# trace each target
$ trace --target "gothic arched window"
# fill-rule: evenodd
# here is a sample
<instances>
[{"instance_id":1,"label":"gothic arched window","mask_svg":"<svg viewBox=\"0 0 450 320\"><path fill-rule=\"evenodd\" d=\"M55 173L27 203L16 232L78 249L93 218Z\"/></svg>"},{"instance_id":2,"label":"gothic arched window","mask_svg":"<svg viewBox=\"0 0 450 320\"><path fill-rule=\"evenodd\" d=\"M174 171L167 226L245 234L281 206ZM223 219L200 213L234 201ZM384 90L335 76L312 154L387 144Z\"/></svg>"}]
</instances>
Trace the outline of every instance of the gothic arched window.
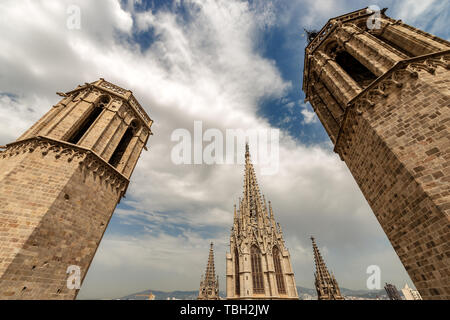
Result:
<instances>
[{"instance_id":1,"label":"gothic arched window","mask_svg":"<svg viewBox=\"0 0 450 320\"><path fill-rule=\"evenodd\" d=\"M109 162L113 167L117 167L121 161L126 150L127 150L128 146L136 132L138 128L137 123L134 119L125 132L116 148L111 157L109 161Z\"/></svg>"},{"instance_id":2,"label":"gothic arched window","mask_svg":"<svg viewBox=\"0 0 450 320\"><path fill-rule=\"evenodd\" d=\"M264 287L263 276L261 258L261 253L259 249L254 244L251 248L251 263L252 271L253 289L253 293L256 294L264 294Z\"/></svg>"},{"instance_id":3,"label":"gothic arched window","mask_svg":"<svg viewBox=\"0 0 450 320\"><path fill-rule=\"evenodd\" d=\"M237 248L235 248L235 292L236 296L239 296L240 294L240 282L239 263L239 254Z\"/></svg>"},{"instance_id":4,"label":"gothic arched window","mask_svg":"<svg viewBox=\"0 0 450 320\"><path fill-rule=\"evenodd\" d=\"M280 257L280 253L279 248L275 246L273 249L273 256L275 271L276 280L277 284L278 292L281 294L286 294L286 290L281 266Z\"/></svg>"},{"instance_id":5,"label":"gothic arched window","mask_svg":"<svg viewBox=\"0 0 450 320\"><path fill-rule=\"evenodd\" d=\"M110 101L110 96L101 96L97 103L94 106L87 115L78 125L67 141L70 143L76 144L80 142L81 139L100 115L103 110Z\"/></svg>"},{"instance_id":6,"label":"gothic arched window","mask_svg":"<svg viewBox=\"0 0 450 320\"><path fill-rule=\"evenodd\" d=\"M377 77L368 69L363 65L349 53L345 51L338 51L336 55L335 61L343 68L346 73L350 75L353 79L361 88L365 88L371 84Z\"/></svg>"},{"instance_id":7,"label":"gothic arched window","mask_svg":"<svg viewBox=\"0 0 450 320\"><path fill-rule=\"evenodd\" d=\"M370 85L378 77L372 73L372 72L349 53L346 51L335 42L333 42L328 45L326 50L328 55L334 58L337 64L363 89Z\"/></svg>"}]
</instances>

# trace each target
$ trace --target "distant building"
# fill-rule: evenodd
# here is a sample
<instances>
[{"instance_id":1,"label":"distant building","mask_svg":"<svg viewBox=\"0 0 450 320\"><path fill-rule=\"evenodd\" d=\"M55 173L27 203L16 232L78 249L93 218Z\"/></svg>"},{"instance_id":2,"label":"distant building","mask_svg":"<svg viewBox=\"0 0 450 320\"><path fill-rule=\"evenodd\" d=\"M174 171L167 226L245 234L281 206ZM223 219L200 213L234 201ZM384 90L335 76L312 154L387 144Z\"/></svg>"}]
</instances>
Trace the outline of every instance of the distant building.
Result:
<instances>
[{"instance_id":1,"label":"distant building","mask_svg":"<svg viewBox=\"0 0 450 320\"><path fill-rule=\"evenodd\" d=\"M422 298L419 292L418 291L411 288L405 282L405 287L401 290L405 298L405 300L422 300Z\"/></svg>"},{"instance_id":2,"label":"distant building","mask_svg":"<svg viewBox=\"0 0 450 320\"><path fill-rule=\"evenodd\" d=\"M313 247L315 263L316 268L315 277L315 284L317 295L318 300L344 300L343 296L342 296L337 282L333 274L330 274L321 255L313 237L311 237Z\"/></svg>"},{"instance_id":3,"label":"distant building","mask_svg":"<svg viewBox=\"0 0 450 320\"><path fill-rule=\"evenodd\" d=\"M402 299L395 285L386 283L385 287L384 287L388 296L390 300L402 300Z\"/></svg>"},{"instance_id":4,"label":"distant building","mask_svg":"<svg viewBox=\"0 0 450 320\"><path fill-rule=\"evenodd\" d=\"M219 300L219 281L218 276L216 277L215 273L214 258L213 243L211 243L210 246L209 256L205 275L201 280L198 298L198 300Z\"/></svg>"}]
</instances>

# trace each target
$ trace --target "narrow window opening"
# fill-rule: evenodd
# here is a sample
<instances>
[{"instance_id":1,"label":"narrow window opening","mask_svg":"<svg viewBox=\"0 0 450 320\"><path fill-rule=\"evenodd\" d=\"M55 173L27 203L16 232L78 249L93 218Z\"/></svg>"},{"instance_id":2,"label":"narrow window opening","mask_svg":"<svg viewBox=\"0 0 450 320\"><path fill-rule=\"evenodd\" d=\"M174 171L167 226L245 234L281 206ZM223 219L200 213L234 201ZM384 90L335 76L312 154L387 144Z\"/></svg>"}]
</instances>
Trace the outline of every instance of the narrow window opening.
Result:
<instances>
[{"instance_id":1,"label":"narrow window opening","mask_svg":"<svg viewBox=\"0 0 450 320\"><path fill-rule=\"evenodd\" d=\"M109 162L113 167L117 167L122 159L123 156L137 129L137 123L133 120L130 125L127 129L125 133L122 137L114 152L109 161Z\"/></svg>"},{"instance_id":2,"label":"narrow window opening","mask_svg":"<svg viewBox=\"0 0 450 320\"><path fill-rule=\"evenodd\" d=\"M89 129L102 112L103 108L105 108L110 99L108 96L105 96L101 97L98 103L91 111L84 121L79 126L78 128L67 141L70 143L75 144L79 143L81 139Z\"/></svg>"},{"instance_id":3,"label":"narrow window opening","mask_svg":"<svg viewBox=\"0 0 450 320\"><path fill-rule=\"evenodd\" d=\"M336 52L336 56L335 60L350 77L352 77L355 82L357 82L360 87L365 88L371 84L377 77L368 69L363 65L356 59L346 51L340 51Z\"/></svg>"},{"instance_id":4,"label":"narrow window opening","mask_svg":"<svg viewBox=\"0 0 450 320\"><path fill-rule=\"evenodd\" d=\"M88 130L100 114L102 110L102 108L98 107L94 107L90 114L88 116L82 123L72 136L68 141L68 142L73 144L77 144Z\"/></svg>"},{"instance_id":5,"label":"narrow window opening","mask_svg":"<svg viewBox=\"0 0 450 320\"><path fill-rule=\"evenodd\" d=\"M281 265L279 248L275 247L273 249L273 255L275 271L277 285L278 291L281 294L286 294L286 290Z\"/></svg>"},{"instance_id":6,"label":"narrow window opening","mask_svg":"<svg viewBox=\"0 0 450 320\"><path fill-rule=\"evenodd\" d=\"M264 294L264 287L263 276L261 260L261 253L259 249L255 246L251 246L251 261L252 273L253 289L253 293L258 294Z\"/></svg>"}]
</instances>

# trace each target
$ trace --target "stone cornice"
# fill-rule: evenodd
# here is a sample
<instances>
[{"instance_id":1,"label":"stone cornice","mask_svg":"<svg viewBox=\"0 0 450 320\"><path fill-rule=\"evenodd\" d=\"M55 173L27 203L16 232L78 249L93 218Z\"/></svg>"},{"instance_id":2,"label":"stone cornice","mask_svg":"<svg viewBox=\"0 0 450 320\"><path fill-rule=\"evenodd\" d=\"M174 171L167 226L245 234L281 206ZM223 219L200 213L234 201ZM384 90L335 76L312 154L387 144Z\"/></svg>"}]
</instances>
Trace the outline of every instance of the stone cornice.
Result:
<instances>
[{"instance_id":1,"label":"stone cornice","mask_svg":"<svg viewBox=\"0 0 450 320\"><path fill-rule=\"evenodd\" d=\"M305 91L304 85L306 81L306 75L309 74L309 61L308 56L312 54L329 36L336 28L338 25L364 17L367 17L373 15L373 12L367 12L368 7L362 9L340 16L330 19L325 25L319 32L318 34L305 48L304 70L303 75L303 90Z\"/></svg>"},{"instance_id":2,"label":"stone cornice","mask_svg":"<svg viewBox=\"0 0 450 320\"><path fill-rule=\"evenodd\" d=\"M346 22L361 18L362 17L373 15L373 12L368 12L368 7L362 9L343 15L330 19L324 27L320 30L318 34L305 48L306 52L310 53L314 51L328 36L337 24Z\"/></svg>"},{"instance_id":3,"label":"stone cornice","mask_svg":"<svg viewBox=\"0 0 450 320\"><path fill-rule=\"evenodd\" d=\"M119 98L127 103L133 110L137 117L141 119L142 123L146 126L151 134L151 125L153 124L153 120L149 117L145 111L139 103L135 98L130 90L126 90L105 80L101 78L97 81L92 83L86 83L81 86L79 86L75 89L65 93L67 96L75 92L88 88L95 88L99 90L104 91Z\"/></svg>"},{"instance_id":4,"label":"stone cornice","mask_svg":"<svg viewBox=\"0 0 450 320\"><path fill-rule=\"evenodd\" d=\"M317 48L319 48L322 43L325 42L338 26L351 21L358 20L361 18L370 16L374 13L368 13L367 8L355 11L345 15L330 19L324 27L320 31L316 37L305 47L305 53L303 75L303 90L307 96L309 90L305 86L306 80L310 69L308 56L314 53ZM382 21L388 21L388 24L393 25L400 25L410 30L418 33L428 38L445 45L449 46L450 42L426 32L403 23L401 20L395 20L384 14L386 8L381 11L381 17ZM386 48L388 47L385 43L381 42L380 45ZM413 57L417 59L421 57Z\"/></svg>"},{"instance_id":5,"label":"stone cornice","mask_svg":"<svg viewBox=\"0 0 450 320\"><path fill-rule=\"evenodd\" d=\"M6 145L6 149L0 152L0 158L6 158L28 152L30 153L39 149L43 156L53 153L56 159L64 159L69 162L78 161L80 167L90 171L103 182L108 184L119 192L124 196L130 180L115 169L115 168L105 161L93 151L83 147L63 141L57 140L42 136L16 141Z\"/></svg>"},{"instance_id":6,"label":"stone cornice","mask_svg":"<svg viewBox=\"0 0 450 320\"><path fill-rule=\"evenodd\" d=\"M450 50L438 52L399 61L389 70L384 74L378 78L356 96L349 101L346 108L336 141L334 151L338 153L339 144L345 128L349 112L354 109L358 114L362 114L367 108L373 108L377 102L388 97L392 87L402 88L405 77L409 77L417 79L419 76L419 71L426 71L434 75L438 66L450 71Z\"/></svg>"}]
</instances>

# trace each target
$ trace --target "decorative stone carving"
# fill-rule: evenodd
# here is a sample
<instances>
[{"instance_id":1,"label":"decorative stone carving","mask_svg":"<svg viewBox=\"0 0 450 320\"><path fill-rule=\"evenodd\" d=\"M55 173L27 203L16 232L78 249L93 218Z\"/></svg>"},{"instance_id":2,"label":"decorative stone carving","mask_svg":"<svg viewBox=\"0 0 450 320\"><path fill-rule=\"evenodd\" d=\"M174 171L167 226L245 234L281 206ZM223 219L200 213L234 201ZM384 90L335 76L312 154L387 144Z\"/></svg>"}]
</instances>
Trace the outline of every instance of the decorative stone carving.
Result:
<instances>
[{"instance_id":1,"label":"decorative stone carving","mask_svg":"<svg viewBox=\"0 0 450 320\"><path fill-rule=\"evenodd\" d=\"M100 87L102 87L112 91L116 93L125 97L126 97L126 94L130 92L118 86L106 81L102 81L100 84Z\"/></svg>"},{"instance_id":2,"label":"decorative stone carving","mask_svg":"<svg viewBox=\"0 0 450 320\"><path fill-rule=\"evenodd\" d=\"M23 140L7 145L6 149L0 153L0 157L4 158L11 157L24 153L39 150L43 156L53 155L57 159L65 160L69 162L75 160L80 161L80 166L90 171L117 190L123 192L126 190L129 180L93 152L75 145L61 141L59 141L44 137L36 137L25 140Z\"/></svg>"},{"instance_id":3,"label":"decorative stone carving","mask_svg":"<svg viewBox=\"0 0 450 320\"><path fill-rule=\"evenodd\" d=\"M147 115L141 106L134 97L135 96L131 96L129 100L129 102L131 105L140 116L142 118L148 123L149 122L151 122L151 120Z\"/></svg>"},{"instance_id":4,"label":"decorative stone carving","mask_svg":"<svg viewBox=\"0 0 450 320\"><path fill-rule=\"evenodd\" d=\"M393 88L402 88L405 77L411 77L417 79L420 71L425 71L434 74L438 66L446 69L450 69L450 53L446 52L443 52L439 54L434 54L429 57L425 56L419 59L415 58L402 61L395 66L380 79L372 84L351 101L349 102L349 106L355 106L359 113L365 109L374 107L380 99L388 97Z\"/></svg>"},{"instance_id":5,"label":"decorative stone carving","mask_svg":"<svg viewBox=\"0 0 450 320\"><path fill-rule=\"evenodd\" d=\"M317 36L308 45L306 50L309 52L313 52L328 35L337 27L341 25L344 21L353 20L359 17L369 16L373 14L373 11L372 13L365 10L360 10L353 13L341 16L337 18L331 19L329 21L321 30Z\"/></svg>"},{"instance_id":6,"label":"decorative stone carving","mask_svg":"<svg viewBox=\"0 0 450 320\"><path fill-rule=\"evenodd\" d=\"M235 205L234 221L230 238L230 247L231 253L227 255L227 299L269 299L273 298L298 299L294 276L286 271L292 269L290 259L283 240L281 228L277 228L270 201L268 210L264 199L260 193L247 145L244 193L243 199L239 198L239 211ZM276 275L272 272L273 249L275 245L280 248L280 252L287 252L286 256L282 260L283 272ZM259 268L252 264L252 259L249 255L253 246L257 247L260 256L261 264ZM255 277L261 280L256 281L260 286L262 282L266 283L265 288L259 288L251 293L252 282ZM238 259L243 269L238 272L233 267ZM236 295L236 282L239 283L241 295ZM278 287L277 282L281 287L281 283L285 284L285 288Z\"/></svg>"}]
</instances>

